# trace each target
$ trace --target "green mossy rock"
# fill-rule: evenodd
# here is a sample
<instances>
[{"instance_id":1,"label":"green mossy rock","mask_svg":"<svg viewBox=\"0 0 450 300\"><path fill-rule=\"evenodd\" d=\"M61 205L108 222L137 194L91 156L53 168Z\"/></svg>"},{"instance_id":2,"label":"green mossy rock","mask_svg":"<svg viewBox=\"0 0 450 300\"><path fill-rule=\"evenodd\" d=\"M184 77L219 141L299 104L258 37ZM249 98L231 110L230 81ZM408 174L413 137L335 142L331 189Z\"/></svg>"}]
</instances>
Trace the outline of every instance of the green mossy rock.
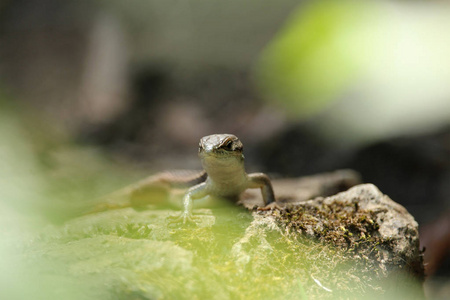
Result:
<instances>
[{"instance_id":1,"label":"green mossy rock","mask_svg":"<svg viewBox=\"0 0 450 300\"><path fill-rule=\"evenodd\" d=\"M139 211L129 208L101 212L76 218L59 227L49 228L26 249L27 262L41 266L42 276L51 276L79 287L80 299L320 299L395 298L422 299L423 266L419 249L417 224L404 208L391 200L372 185L358 185L345 192L329 197L297 202L293 198L281 208L265 210L250 210L235 206L225 206L212 209L199 209L195 211L199 224L195 226L180 227L169 223L166 217L178 214L176 210L149 209Z\"/></svg>"}]
</instances>

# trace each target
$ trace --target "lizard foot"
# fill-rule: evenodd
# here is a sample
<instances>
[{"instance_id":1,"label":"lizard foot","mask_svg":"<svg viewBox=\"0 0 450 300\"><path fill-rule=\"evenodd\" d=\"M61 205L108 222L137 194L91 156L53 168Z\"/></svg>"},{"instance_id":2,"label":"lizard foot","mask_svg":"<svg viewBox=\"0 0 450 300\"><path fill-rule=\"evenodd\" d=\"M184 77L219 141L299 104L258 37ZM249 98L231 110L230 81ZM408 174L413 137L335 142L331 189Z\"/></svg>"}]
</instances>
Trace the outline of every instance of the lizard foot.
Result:
<instances>
[{"instance_id":1,"label":"lizard foot","mask_svg":"<svg viewBox=\"0 0 450 300\"><path fill-rule=\"evenodd\" d=\"M258 211L278 210L283 210L286 206L283 204L277 202L273 202L263 207L258 207Z\"/></svg>"},{"instance_id":2,"label":"lizard foot","mask_svg":"<svg viewBox=\"0 0 450 300\"><path fill-rule=\"evenodd\" d=\"M170 216L165 219L169 222L166 223L170 226L173 225L177 226L186 227L193 226L193 225L197 226L197 224L196 220L198 220L200 219L196 217L191 214L186 213L182 212L180 216Z\"/></svg>"}]
</instances>

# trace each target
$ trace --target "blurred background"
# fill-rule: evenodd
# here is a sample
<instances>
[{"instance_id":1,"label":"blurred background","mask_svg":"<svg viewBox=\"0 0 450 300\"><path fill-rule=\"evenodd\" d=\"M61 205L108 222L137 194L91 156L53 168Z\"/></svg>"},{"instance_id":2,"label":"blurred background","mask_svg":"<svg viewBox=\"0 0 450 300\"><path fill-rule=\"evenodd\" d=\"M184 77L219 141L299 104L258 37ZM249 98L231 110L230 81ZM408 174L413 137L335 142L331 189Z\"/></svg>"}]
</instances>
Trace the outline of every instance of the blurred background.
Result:
<instances>
[{"instance_id":1,"label":"blurred background","mask_svg":"<svg viewBox=\"0 0 450 300\"><path fill-rule=\"evenodd\" d=\"M3 0L0 4L0 190L3 228L15 227L24 237L48 223L58 224L78 214L93 199L160 170L171 169L198 169L197 148L199 137L214 133L234 133L244 142L248 169L264 171L279 177L301 176L349 167L360 172L364 181L376 184L380 190L407 208L420 224L429 280L426 287L431 298L442 299L450 295L450 52L450 5L444 1L293 1L141 0L116 1ZM2 234L14 240L17 235L3 229Z\"/></svg>"}]
</instances>

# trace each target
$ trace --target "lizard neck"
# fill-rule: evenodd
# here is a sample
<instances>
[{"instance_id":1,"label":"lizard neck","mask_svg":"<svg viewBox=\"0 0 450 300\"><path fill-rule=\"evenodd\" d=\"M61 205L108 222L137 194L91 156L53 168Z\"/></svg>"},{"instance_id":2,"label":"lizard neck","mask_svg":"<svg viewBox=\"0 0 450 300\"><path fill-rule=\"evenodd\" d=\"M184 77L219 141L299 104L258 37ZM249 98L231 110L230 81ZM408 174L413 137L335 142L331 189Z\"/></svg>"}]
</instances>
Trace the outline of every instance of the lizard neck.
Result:
<instances>
[{"instance_id":1,"label":"lizard neck","mask_svg":"<svg viewBox=\"0 0 450 300\"><path fill-rule=\"evenodd\" d=\"M234 186L238 187L247 184L247 175L245 171L244 160L243 155L231 155L226 157L222 157L208 156L202 157L202 164L204 169L208 175L208 178L217 186L223 186L224 189L228 189Z\"/></svg>"}]
</instances>

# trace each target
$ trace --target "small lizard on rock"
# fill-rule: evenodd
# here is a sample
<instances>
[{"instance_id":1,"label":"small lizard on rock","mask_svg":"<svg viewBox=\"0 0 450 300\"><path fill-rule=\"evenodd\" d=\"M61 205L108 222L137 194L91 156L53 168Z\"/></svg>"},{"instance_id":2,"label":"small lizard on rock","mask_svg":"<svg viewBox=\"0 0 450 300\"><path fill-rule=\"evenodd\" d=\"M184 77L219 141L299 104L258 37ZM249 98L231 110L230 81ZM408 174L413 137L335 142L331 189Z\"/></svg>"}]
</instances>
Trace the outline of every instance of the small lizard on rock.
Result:
<instances>
[{"instance_id":1,"label":"small lizard on rock","mask_svg":"<svg viewBox=\"0 0 450 300\"><path fill-rule=\"evenodd\" d=\"M247 189L260 188L265 205L275 202L275 198L271 182L268 176L263 173L257 173L247 174L244 166L243 143L233 134L213 134L200 139L198 154L204 170L200 172L196 171L168 171L157 174L102 198L102 200L90 213L127 207L138 207L163 201L173 189L190 187L183 197L183 213L178 217L171 217L171 223L182 223L193 222L193 201L207 197L228 199L234 202L238 202L240 194Z\"/></svg>"},{"instance_id":2,"label":"small lizard on rock","mask_svg":"<svg viewBox=\"0 0 450 300\"><path fill-rule=\"evenodd\" d=\"M199 145L199 155L202 165L207 176L205 181L191 187L186 193L183 199L183 203L184 209L181 215L173 222L181 222L184 224L189 221L193 221L192 216L193 200L210 196L229 199L234 201L238 200L240 194L247 189L252 188L260 188L262 193L263 200L266 205L275 201L274 193L270 179L265 173L255 173L247 174L245 170L243 150L243 144L235 135L229 134L215 134L201 138Z\"/></svg>"}]
</instances>

